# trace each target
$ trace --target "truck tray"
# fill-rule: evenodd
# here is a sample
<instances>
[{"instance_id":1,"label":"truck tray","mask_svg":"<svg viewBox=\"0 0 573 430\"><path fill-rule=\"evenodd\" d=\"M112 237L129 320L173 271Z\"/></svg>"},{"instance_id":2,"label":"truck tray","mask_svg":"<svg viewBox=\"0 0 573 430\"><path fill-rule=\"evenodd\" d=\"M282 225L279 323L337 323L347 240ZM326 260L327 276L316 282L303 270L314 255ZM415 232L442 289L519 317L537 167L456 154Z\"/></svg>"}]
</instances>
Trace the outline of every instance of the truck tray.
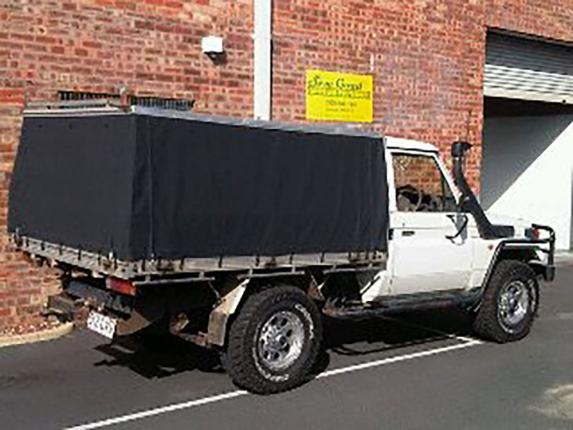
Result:
<instances>
[{"instance_id":1,"label":"truck tray","mask_svg":"<svg viewBox=\"0 0 573 430\"><path fill-rule=\"evenodd\" d=\"M26 252L84 267L95 267L125 274L158 272L163 266L182 271L210 268L250 267L279 258L291 264L296 259L323 264L329 257L334 261L353 261L352 255L382 255L387 249L388 209L384 141L380 136L351 129L295 126L286 124L217 118L150 108L132 107L128 109L34 109L25 112L21 140L12 180L9 201L9 231Z\"/></svg>"}]
</instances>

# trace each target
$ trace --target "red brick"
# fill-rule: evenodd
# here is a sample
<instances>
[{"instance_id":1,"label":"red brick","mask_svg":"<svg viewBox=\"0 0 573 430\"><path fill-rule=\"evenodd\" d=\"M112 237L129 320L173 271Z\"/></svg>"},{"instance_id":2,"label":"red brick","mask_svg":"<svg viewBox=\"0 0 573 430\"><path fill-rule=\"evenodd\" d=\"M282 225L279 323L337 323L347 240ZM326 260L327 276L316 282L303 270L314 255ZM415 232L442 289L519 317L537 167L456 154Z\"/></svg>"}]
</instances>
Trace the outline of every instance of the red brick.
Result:
<instances>
[{"instance_id":1,"label":"red brick","mask_svg":"<svg viewBox=\"0 0 573 430\"><path fill-rule=\"evenodd\" d=\"M22 89L4 88L0 88L0 104L17 105L23 105L24 101L24 93Z\"/></svg>"}]
</instances>

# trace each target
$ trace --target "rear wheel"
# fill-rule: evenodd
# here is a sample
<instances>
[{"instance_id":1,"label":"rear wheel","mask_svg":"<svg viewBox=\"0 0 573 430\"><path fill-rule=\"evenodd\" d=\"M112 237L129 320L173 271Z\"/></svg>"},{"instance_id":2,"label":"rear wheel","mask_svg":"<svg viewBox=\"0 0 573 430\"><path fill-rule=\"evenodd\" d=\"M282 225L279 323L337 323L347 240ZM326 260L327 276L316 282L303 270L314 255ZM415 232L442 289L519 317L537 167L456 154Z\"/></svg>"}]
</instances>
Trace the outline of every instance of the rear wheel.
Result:
<instances>
[{"instance_id":1,"label":"rear wheel","mask_svg":"<svg viewBox=\"0 0 573 430\"><path fill-rule=\"evenodd\" d=\"M538 285L534 271L526 264L520 261L512 260L504 260L498 263L485 290L480 307L474 321L473 327L476 334L487 339L502 343L518 340L526 336L529 332L536 312L538 300Z\"/></svg>"},{"instance_id":2,"label":"rear wheel","mask_svg":"<svg viewBox=\"0 0 573 430\"><path fill-rule=\"evenodd\" d=\"M316 306L303 291L294 287L281 286L270 288L254 294L249 297L231 326L225 360L227 370L235 384L252 392L263 394L284 391L299 385L308 379L317 357L322 337L322 327L321 316Z\"/></svg>"}]
</instances>

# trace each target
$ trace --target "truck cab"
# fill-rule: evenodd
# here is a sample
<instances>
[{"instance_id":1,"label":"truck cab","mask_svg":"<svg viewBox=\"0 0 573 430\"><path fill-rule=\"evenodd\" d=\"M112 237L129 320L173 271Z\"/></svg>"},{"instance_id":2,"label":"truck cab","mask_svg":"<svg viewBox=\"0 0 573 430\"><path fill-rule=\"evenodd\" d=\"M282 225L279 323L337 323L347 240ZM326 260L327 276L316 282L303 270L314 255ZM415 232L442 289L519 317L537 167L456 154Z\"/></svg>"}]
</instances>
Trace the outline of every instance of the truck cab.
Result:
<instances>
[{"instance_id":1,"label":"truck cab","mask_svg":"<svg viewBox=\"0 0 573 430\"><path fill-rule=\"evenodd\" d=\"M545 232L547 246L551 243L553 231L543 226L536 226L519 221L510 226L496 226L505 232L495 237L483 237L471 208L464 204L464 197L445 165L436 146L423 142L393 137L386 137L386 153L389 196L390 221L388 259L387 267L361 290L363 303L376 303L395 296L413 297L417 300L426 295L434 300L441 295L445 297L455 294L470 298L480 291L493 267L500 258L511 257L530 262L545 279L553 279L552 249L547 251L536 243ZM549 273L536 264L543 264Z\"/></svg>"},{"instance_id":2,"label":"truck cab","mask_svg":"<svg viewBox=\"0 0 573 430\"><path fill-rule=\"evenodd\" d=\"M478 269L474 262L477 233L474 223L468 222L465 231L456 236L465 215L458 212L457 205L460 195L439 156L438 150L435 146L425 143L397 138L387 137L386 144L388 172L390 220L388 262L387 270L377 283L364 291L363 299L367 302L376 300L384 296L433 292L471 288L473 271Z\"/></svg>"}]
</instances>

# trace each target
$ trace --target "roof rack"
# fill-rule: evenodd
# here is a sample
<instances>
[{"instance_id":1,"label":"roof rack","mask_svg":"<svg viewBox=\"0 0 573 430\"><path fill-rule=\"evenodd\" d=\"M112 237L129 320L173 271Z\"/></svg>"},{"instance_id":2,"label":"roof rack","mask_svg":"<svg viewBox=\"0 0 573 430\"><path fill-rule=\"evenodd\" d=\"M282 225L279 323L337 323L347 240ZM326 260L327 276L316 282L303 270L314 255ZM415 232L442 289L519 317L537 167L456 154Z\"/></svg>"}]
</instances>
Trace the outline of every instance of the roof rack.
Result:
<instances>
[{"instance_id":1,"label":"roof rack","mask_svg":"<svg viewBox=\"0 0 573 430\"><path fill-rule=\"evenodd\" d=\"M95 99L57 101L53 102L30 102L24 110L24 114L29 117L40 116L44 117L51 116L79 116L102 115L133 114L175 119L190 120L236 126L288 131L295 132L325 134L336 134L359 137L382 138L382 134L366 129L344 123L331 123L327 124L321 123L300 123L294 122L272 121L201 114L188 111L175 110L162 107L151 107L121 104L118 99L93 98Z\"/></svg>"},{"instance_id":2,"label":"roof rack","mask_svg":"<svg viewBox=\"0 0 573 430\"><path fill-rule=\"evenodd\" d=\"M115 112L128 110L130 106L122 105L119 99L107 98L93 98L95 99L74 100L52 101L36 101L28 102L24 110L24 114L31 114L62 113L62 111L71 112L77 111L106 112L111 111Z\"/></svg>"}]
</instances>

